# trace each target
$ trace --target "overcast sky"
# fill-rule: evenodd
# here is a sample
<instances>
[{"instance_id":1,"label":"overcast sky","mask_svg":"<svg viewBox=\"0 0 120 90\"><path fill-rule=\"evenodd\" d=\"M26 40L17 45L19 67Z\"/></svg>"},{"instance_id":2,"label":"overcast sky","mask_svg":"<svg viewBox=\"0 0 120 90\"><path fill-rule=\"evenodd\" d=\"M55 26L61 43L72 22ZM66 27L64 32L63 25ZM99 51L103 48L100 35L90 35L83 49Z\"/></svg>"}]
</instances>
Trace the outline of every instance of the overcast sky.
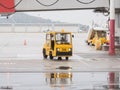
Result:
<instances>
[{"instance_id":1,"label":"overcast sky","mask_svg":"<svg viewBox=\"0 0 120 90\"><path fill-rule=\"evenodd\" d=\"M41 17L46 19L50 19L54 21L68 22L71 23L78 23L88 25L92 24L92 21L97 22L95 23L101 24L105 23L108 17L106 17L102 14L98 13L95 13L91 10L74 10L70 11L48 11L34 12L29 12L28 14L35 16Z\"/></svg>"}]
</instances>

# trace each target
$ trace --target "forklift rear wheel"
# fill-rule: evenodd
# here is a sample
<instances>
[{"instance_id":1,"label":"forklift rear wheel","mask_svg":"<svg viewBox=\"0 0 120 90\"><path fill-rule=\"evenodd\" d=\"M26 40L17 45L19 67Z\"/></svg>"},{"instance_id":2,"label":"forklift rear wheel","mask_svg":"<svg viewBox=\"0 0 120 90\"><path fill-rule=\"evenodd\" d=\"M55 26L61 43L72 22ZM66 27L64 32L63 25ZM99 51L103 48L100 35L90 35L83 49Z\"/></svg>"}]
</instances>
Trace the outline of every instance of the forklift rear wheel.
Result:
<instances>
[{"instance_id":1,"label":"forklift rear wheel","mask_svg":"<svg viewBox=\"0 0 120 90\"><path fill-rule=\"evenodd\" d=\"M47 58L46 51L47 50L43 49L43 56L45 60Z\"/></svg>"},{"instance_id":2,"label":"forklift rear wheel","mask_svg":"<svg viewBox=\"0 0 120 90\"><path fill-rule=\"evenodd\" d=\"M90 45L90 43L86 43L89 45Z\"/></svg>"},{"instance_id":3,"label":"forklift rear wheel","mask_svg":"<svg viewBox=\"0 0 120 90\"><path fill-rule=\"evenodd\" d=\"M66 57L66 60L70 59L68 58L70 57Z\"/></svg>"}]
</instances>

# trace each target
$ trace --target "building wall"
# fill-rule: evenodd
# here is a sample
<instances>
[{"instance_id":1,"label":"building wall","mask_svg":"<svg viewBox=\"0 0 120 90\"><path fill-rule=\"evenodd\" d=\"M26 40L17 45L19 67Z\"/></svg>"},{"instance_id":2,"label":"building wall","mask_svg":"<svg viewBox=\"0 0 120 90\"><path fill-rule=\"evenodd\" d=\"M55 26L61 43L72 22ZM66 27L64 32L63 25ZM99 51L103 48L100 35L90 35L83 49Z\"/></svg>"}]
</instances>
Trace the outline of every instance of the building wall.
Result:
<instances>
[{"instance_id":1,"label":"building wall","mask_svg":"<svg viewBox=\"0 0 120 90\"><path fill-rule=\"evenodd\" d=\"M3 33L11 33L9 32L14 33L12 32L18 33L31 32L35 33L33 32L47 32L48 30L61 31L63 29L66 31L74 32L78 32L79 26L80 25L74 24L58 24L54 25L50 24L8 24L4 25L6 24L1 24L0 27L0 32Z\"/></svg>"}]
</instances>

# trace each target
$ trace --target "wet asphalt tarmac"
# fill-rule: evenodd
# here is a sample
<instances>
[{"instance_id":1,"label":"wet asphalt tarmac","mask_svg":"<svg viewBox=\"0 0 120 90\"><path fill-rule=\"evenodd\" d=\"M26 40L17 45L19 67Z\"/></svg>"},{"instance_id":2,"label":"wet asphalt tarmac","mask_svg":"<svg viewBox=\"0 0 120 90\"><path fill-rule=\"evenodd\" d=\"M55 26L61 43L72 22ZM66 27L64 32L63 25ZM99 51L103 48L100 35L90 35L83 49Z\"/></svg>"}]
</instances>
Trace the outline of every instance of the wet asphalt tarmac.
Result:
<instances>
[{"instance_id":1,"label":"wet asphalt tarmac","mask_svg":"<svg viewBox=\"0 0 120 90\"><path fill-rule=\"evenodd\" d=\"M107 51L97 51L91 46L87 46L85 43L83 38L82 37L86 34L76 34L74 40L73 39L74 48L73 46L74 52L73 56L68 60L69 61L63 60L61 61L56 58L53 59L55 60L43 59L41 50L42 50L43 43L39 43L44 41L44 35L42 34L25 34L27 35L21 34L9 34L10 39L9 37L8 39L8 34L1 34L0 37L1 42L0 43L0 90L112 90L120 90L118 86L119 86L119 83L113 83L114 87L110 88L111 84L108 79L109 75L109 72L114 72L119 74L120 68L120 56L118 52L115 56L109 56ZM63 74L62 75L61 79L58 74L58 77L54 78L47 77L47 74L52 75L56 73L59 74ZM25 46L23 45L24 37L27 39L27 45ZM70 74L73 76L68 78L68 74ZM116 84L118 88L115 87Z\"/></svg>"}]
</instances>

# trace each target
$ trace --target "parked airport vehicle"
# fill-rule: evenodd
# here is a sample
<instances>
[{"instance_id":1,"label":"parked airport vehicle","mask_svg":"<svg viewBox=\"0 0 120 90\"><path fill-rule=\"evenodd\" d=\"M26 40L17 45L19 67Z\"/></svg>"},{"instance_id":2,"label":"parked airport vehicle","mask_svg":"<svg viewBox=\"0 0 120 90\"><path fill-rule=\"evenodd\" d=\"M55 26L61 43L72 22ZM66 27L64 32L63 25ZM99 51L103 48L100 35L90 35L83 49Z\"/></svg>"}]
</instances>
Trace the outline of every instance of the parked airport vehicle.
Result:
<instances>
[{"instance_id":1,"label":"parked airport vehicle","mask_svg":"<svg viewBox=\"0 0 120 90\"><path fill-rule=\"evenodd\" d=\"M95 48L96 50L101 49L101 45L106 44L110 43L109 42L109 33L108 28L100 28L96 27L98 28L93 28L89 29L87 36L87 38L86 42L88 45L92 45L96 47Z\"/></svg>"},{"instance_id":2,"label":"parked airport vehicle","mask_svg":"<svg viewBox=\"0 0 120 90\"><path fill-rule=\"evenodd\" d=\"M60 31L62 32L49 31L51 32L46 33L46 39L43 49L43 57L46 58L49 56L50 59L53 59L54 57L58 57L59 61L60 59L61 61L64 56L67 61L71 55L72 57L73 48L72 41L72 37L73 37L71 33L72 32L64 32L64 30Z\"/></svg>"}]
</instances>

